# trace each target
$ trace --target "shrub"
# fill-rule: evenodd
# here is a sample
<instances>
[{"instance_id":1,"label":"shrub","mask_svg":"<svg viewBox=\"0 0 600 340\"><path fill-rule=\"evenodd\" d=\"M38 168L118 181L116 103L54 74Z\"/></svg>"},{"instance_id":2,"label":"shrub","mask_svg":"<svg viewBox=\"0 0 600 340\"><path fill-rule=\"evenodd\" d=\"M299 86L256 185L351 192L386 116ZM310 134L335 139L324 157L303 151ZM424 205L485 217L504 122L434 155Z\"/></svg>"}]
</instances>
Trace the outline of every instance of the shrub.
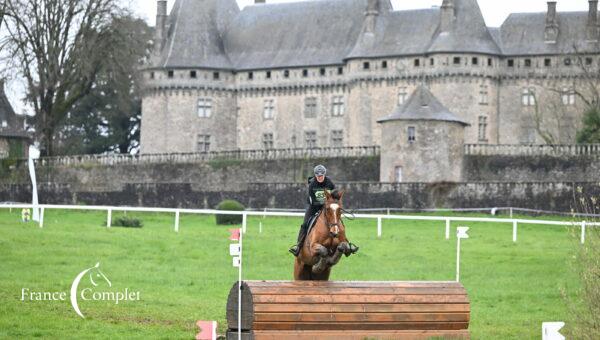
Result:
<instances>
[{"instance_id":1,"label":"shrub","mask_svg":"<svg viewBox=\"0 0 600 340\"><path fill-rule=\"evenodd\" d=\"M117 227L138 228L143 228L143 222L136 218L132 218L124 216L125 217L119 217L115 219L112 220L112 224L110 225Z\"/></svg>"},{"instance_id":2,"label":"shrub","mask_svg":"<svg viewBox=\"0 0 600 340\"><path fill-rule=\"evenodd\" d=\"M242 215L225 215L220 214L216 215L216 225L226 225L241 224L243 219ZM239 202L234 200L224 200L217 205L217 210L236 211L244 211L245 207Z\"/></svg>"}]
</instances>

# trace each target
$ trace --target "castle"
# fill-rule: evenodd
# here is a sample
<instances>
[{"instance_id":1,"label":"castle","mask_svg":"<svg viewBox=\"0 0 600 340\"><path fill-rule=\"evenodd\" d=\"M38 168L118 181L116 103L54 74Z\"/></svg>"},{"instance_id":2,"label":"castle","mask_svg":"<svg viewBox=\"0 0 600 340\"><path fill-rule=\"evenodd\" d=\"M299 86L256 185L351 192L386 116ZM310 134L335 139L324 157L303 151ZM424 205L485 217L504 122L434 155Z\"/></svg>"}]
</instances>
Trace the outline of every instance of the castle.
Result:
<instances>
[{"instance_id":1,"label":"castle","mask_svg":"<svg viewBox=\"0 0 600 340\"><path fill-rule=\"evenodd\" d=\"M556 1L549 1L546 13L511 14L499 28L487 27L476 0L444 0L441 7L418 10L394 11L389 0L319 0L291 3L268 4L261 1L240 10L235 0L176 0L171 13L167 16L167 1L159 1L155 39L155 55L143 72L145 85L142 108L141 153L173 153L236 150L356 146L378 146L391 138L420 138L424 132L402 126L382 136L384 118L399 110L419 88L424 88L442 111L451 113L464 127L461 144L520 144L573 143L580 127L591 80L600 68L598 1L589 1L589 12L556 12Z\"/></svg>"}]
</instances>

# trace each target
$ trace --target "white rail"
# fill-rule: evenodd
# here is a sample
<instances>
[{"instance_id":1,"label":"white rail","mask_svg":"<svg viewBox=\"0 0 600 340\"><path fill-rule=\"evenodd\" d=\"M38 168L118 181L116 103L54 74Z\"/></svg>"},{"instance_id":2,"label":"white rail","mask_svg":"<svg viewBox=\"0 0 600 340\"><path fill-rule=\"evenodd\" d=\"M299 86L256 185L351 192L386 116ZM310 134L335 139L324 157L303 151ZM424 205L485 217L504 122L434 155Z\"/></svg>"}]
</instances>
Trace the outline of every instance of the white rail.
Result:
<instances>
[{"instance_id":1,"label":"white rail","mask_svg":"<svg viewBox=\"0 0 600 340\"><path fill-rule=\"evenodd\" d=\"M132 212L149 212L170 213L174 214L175 218L174 231L179 232L179 218L180 214L198 214L217 215L221 214L232 215L242 215L243 219L242 226L243 233L247 232L247 216L254 216L303 217L305 213L297 212L238 211L229 211L206 209L157 208L152 207L132 207L98 206L58 205L52 205L42 204L37 206L30 204L0 204L0 209L31 209L40 208L40 218L39 225L42 229L44 222L44 215L46 210L71 210L94 211L106 211L107 215L107 227L110 227L110 220L114 211ZM508 223L513 224L513 242L517 242L517 232L518 224L527 224L581 227L581 243L585 243L585 237L586 227L595 227L600 226L600 222L578 221L560 221L527 219L467 217L441 216L418 216L398 215L376 214L354 214L354 218L369 219L373 219L377 220L377 231L378 237L381 237L383 232L383 220L404 220L427 221L440 221L445 222L445 238L450 239L450 227L452 222L473 222Z\"/></svg>"}]
</instances>

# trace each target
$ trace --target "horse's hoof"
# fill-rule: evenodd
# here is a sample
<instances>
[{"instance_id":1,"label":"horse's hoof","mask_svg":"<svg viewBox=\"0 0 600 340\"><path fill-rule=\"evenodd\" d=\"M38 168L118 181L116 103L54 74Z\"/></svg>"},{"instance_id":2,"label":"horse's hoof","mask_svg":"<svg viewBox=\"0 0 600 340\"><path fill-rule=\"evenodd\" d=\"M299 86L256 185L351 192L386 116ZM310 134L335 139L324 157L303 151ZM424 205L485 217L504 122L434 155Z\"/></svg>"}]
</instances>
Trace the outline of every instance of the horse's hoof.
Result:
<instances>
[{"instance_id":1,"label":"horse's hoof","mask_svg":"<svg viewBox=\"0 0 600 340\"><path fill-rule=\"evenodd\" d=\"M323 272L325 268L320 267L315 265L315 266L312 267L311 272L315 274L319 274Z\"/></svg>"},{"instance_id":2,"label":"horse's hoof","mask_svg":"<svg viewBox=\"0 0 600 340\"><path fill-rule=\"evenodd\" d=\"M344 242L342 243L340 243L337 248L339 252L345 253L349 251L350 249L348 243Z\"/></svg>"}]
</instances>

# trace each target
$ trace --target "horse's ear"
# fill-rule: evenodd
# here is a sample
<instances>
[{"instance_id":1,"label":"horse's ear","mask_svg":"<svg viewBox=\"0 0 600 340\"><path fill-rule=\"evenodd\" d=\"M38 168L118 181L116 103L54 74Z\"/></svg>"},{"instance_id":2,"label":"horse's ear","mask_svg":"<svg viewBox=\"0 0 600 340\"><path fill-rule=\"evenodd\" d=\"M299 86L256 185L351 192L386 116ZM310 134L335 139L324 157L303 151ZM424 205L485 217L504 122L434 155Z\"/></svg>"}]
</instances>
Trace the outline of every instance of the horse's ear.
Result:
<instances>
[{"instance_id":1,"label":"horse's ear","mask_svg":"<svg viewBox=\"0 0 600 340\"><path fill-rule=\"evenodd\" d=\"M329 200L332 198L331 194L329 190L324 190L325 197L328 201Z\"/></svg>"},{"instance_id":2,"label":"horse's ear","mask_svg":"<svg viewBox=\"0 0 600 340\"><path fill-rule=\"evenodd\" d=\"M339 191L338 192L338 200L340 200L341 201L345 192L345 190L341 190Z\"/></svg>"}]
</instances>

